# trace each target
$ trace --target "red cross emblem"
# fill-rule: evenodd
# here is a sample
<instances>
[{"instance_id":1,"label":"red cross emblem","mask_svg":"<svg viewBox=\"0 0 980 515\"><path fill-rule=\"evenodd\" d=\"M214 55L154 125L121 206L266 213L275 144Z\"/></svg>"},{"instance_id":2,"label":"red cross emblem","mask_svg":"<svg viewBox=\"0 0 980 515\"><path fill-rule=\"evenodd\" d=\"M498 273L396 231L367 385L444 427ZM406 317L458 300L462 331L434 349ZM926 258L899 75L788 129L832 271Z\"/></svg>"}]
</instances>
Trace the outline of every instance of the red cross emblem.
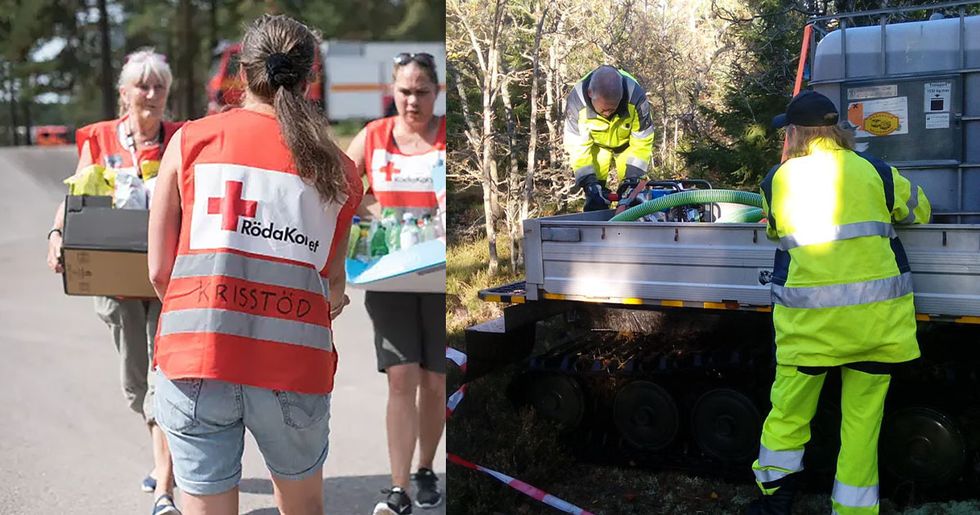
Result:
<instances>
[{"instance_id":1,"label":"red cross emblem","mask_svg":"<svg viewBox=\"0 0 980 515\"><path fill-rule=\"evenodd\" d=\"M385 178L386 182L390 182L392 179L392 175L400 173L400 169L395 169L393 161L389 161L380 171L385 174Z\"/></svg>"},{"instance_id":2,"label":"red cross emblem","mask_svg":"<svg viewBox=\"0 0 980 515\"><path fill-rule=\"evenodd\" d=\"M225 197L208 197L208 214L222 214L222 229L232 231L237 229L239 216L254 217L257 206L257 201L251 200L243 200L242 195L243 182L237 181L225 181Z\"/></svg>"}]
</instances>

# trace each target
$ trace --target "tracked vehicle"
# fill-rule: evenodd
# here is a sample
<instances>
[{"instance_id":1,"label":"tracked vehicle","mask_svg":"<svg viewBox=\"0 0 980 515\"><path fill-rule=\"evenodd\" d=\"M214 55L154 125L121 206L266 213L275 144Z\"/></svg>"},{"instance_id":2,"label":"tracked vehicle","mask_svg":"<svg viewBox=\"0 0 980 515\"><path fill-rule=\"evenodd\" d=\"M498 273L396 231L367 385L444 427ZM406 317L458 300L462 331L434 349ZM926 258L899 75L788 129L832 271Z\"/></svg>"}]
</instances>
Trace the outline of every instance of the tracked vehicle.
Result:
<instances>
[{"instance_id":1,"label":"tracked vehicle","mask_svg":"<svg viewBox=\"0 0 980 515\"><path fill-rule=\"evenodd\" d=\"M772 378L773 354L768 277L772 270L775 244L766 239L764 224L655 221L613 222L611 210L525 220L526 281L481 291L482 300L509 304L501 318L469 328L466 334L471 378L504 363L522 359L525 370L515 378L513 392L544 416L556 420L585 457L603 461L729 474L748 480L748 465L756 456ZM933 206L933 221L929 225L897 228L912 267L922 358L899 368L894 375L880 441L882 494L901 501L976 495L980 488L980 16L976 16L978 2L952 2L933 6L931 20L902 21L908 7L816 18L804 33L810 46L801 73L809 74L809 86L829 97L857 128L859 149L883 158L924 189ZM839 393L828 376L807 453L806 474L829 486L839 443ZM611 308L636 321L658 311L656 326L627 331L601 321L583 336L565 335L534 353L537 322L561 314L567 319L588 317L590 305Z\"/></svg>"}]
</instances>

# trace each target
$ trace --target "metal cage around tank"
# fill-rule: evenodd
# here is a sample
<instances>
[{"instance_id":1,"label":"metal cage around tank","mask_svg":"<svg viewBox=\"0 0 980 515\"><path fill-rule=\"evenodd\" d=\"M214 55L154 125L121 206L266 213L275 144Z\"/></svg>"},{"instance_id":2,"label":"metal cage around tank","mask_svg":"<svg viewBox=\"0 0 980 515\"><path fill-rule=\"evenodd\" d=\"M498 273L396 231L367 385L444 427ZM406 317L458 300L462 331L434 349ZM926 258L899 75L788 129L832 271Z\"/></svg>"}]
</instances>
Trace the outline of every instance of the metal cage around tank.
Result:
<instances>
[{"instance_id":1,"label":"metal cage around tank","mask_svg":"<svg viewBox=\"0 0 980 515\"><path fill-rule=\"evenodd\" d=\"M980 36L980 15L980 1L942 3L931 6L900 7L813 18L809 57L812 72L809 83L813 89L831 98L852 124L858 126L858 146L897 167L909 179L922 186L933 206L933 223L980 224ZM931 19L920 21L903 21L908 12L932 11ZM860 122L871 120L875 127L864 130Z\"/></svg>"}]
</instances>

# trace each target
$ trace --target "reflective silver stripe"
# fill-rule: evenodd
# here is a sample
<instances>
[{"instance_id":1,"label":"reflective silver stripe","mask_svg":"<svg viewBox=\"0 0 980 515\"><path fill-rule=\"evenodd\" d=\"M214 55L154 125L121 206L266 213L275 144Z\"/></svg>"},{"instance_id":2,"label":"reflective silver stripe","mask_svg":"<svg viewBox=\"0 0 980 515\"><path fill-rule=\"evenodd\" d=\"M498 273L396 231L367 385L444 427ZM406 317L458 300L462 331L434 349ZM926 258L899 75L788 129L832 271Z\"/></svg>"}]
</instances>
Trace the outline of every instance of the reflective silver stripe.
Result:
<instances>
[{"instance_id":1,"label":"reflective silver stripe","mask_svg":"<svg viewBox=\"0 0 980 515\"><path fill-rule=\"evenodd\" d=\"M620 74L621 77L625 78L627 85L627 100L631 102L633 98L636 87L638 84L632 80L628 77L624 77Z\"/></svg>"},{"instance_id":2,"label":"reflective silver stripe","mask_svg":"<svg viewBox=\"0 0 980 515\"><path fill-rule=\"evenodd\" d=\"M161 336L180 333L198 333L203 332L218 333L304 346L321 350L332 350L331 334L330 329L318 325L227 310L202 308L166 312L161 315L159 323Z\"/></svg>"},{"instance_id":3,"label":"reflective silver stripe","mask_svg":"<svg viewBox=\"0 0 980 515\"><path fill-rule=\"evenodd\" d=\"M327 281L323 280L318 272L310 267L250 258L233 253L213 253L211 254L189 254L177 256L171 278L177 278L219 275L272 285L304 290L319 294L327 295L328 291Z\"/></svg>"},{"instance_id":4,"label":"reflective silver stripe","mask_svg":"<svg viewBox=\"0 0 980 515\"><path fill-rule=\"evenodd\" d=\"M645 138L653 134L654 128L651 124L651 126L644 130L639 132L631 132L632 137L637 138Z\"/></svg>"},{"instance_id":5,"label":"reflective silver stripe","mask_svg":"<svg viewBox=\"0 0 980 515\"><path fill-rule=\"evenodd\" d=\"M789 475L791 472L770 469L764 470L755 469L753 471L756 479L761 483L767 483L779 480Z\"/></svg>"},{"instance_id":6,"label":"reflective silver stripe","mask_svg":"<svg viewBox=\"0 0 980 515\"><path fill-rule=\"evenodd\" d=\"M762 467L778 467L786 470L790 472L796 472L802 470L802 460L804 453L803 449L794 450L778 451L768 449L764 445L760 445L759 464Z\"/></svg>"},{"instance_id":7,"label":"reflective silver stripe","mask_svg":"<svg viewBox=\"0 0 980 515\"><path fill-rule=\"evenodd\" d=\"M801 246L817 244L868 236L880 236L894 238L896 234L892 224L885 222L869 221L833 226L812 230L800 231L780 238L778 248L784 251Z\"/></svg>"},{"instance_id":8,"label":"reflective silver stripe","mask_svg":"<svg viewBox=\"0 0 980 515\"><path fill-rule=\"evenodd\" d=\"M589 105L586 103L585 96L583 90L583 86L582 81L576 84L574 89L583 107Z\"/></svg>"},{"instance_id":9,"label":"reflective silver stripe","mask_svg":"<svg viewBox=\"0 0 980 515\"><path fill-rule=\"evenodd\" d=\"M581 167L574 172L576 183L580 182L581 179L588 175L596 173L594 166L590 165L585 166Z\"/></svg>"},{"instance_id":10,"label":"reflective silver stripe","mask_svg":"<svg viewBox=\"0 0 980 515\"><path fill-rule=\"evenodd\" d=\"M878 504L879 498L879 489L878 485L864 487L850 486L835 479L832 495L832 500L839 504L849 507L872 507Z\"/></svg>"},{"instance_id":11,"label":"reflective silver stripe","mask_svg":"<svg viewBox=\"0 0 980 515\"><path fill-rule=\"evenodd\" d=\"M915 220L915 215L914 211L918 204L918 185L915 183L910 181L910 197L907 203L907 206L909 213L903 220L896 222L900 224L912 224Z\"/></svg>"},{"instance_id":12,"label":"reflective silver stripe","mask_svg":"<svg viewBox=\"0 0 980 515\"><path fill-rule=\"evenodd\" d=\"M573 93L568 96L565 108L566 112L565 117L565 138L567 139L570 135L576 137L580 137L579 120L582 109L586 107L583 96L581 94L581 89L580 84L574 88Z\"/></svg>"},{"instance_id":13,"label":"reflective silver stripe","mask_svg":"<svg viewBox=\"0 0 980 515\"><path fill-rule=\"evenodd\" d=\"M912 293L912 280L911 273L907 272L896 276L882 279L852 283L813 287L788 287L771 284L772 301L776 304L794 308L820 308L846 306L864 304L897 298Z\"/></svg>"},{"instance_id":14,"label":"reflective silver stripe","mask_svg":"<svg viewBox=\"0 0 980 515\"><path fill-rule=\"evenodd\" d=\"M582 145L587 142L592 133L587 131L583 134L580 130L576 122L574 125L574 129L569 128L574 123L570 120L569 119L563 136L566 147L571 144L578 145Z\"/></svg>"},{"instance_id":15,"label":"reflective silver stripe","mask_svg":"<svg viewBox=\"0 0 980 515\"><path fill-rule=\"evenodd\" d=\"M638 158L633 156L626 157L626 165L636 167L645 172L649 169L649 162L646 160Z\"/></svg>"}]
</instances>

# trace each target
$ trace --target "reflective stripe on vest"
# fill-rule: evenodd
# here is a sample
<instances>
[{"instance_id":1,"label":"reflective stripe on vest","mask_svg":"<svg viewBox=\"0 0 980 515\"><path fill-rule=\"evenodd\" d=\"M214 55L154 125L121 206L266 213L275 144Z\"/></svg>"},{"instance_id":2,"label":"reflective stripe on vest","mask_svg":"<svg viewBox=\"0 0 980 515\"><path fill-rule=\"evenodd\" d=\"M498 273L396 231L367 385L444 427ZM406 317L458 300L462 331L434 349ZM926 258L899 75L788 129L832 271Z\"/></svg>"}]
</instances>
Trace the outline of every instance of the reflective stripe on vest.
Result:
<instances>
[{"instance_id":1,"label":"reflective stripe on vest","mask_svg":"<svg viewBox=\"0 0 980 515\"><path fill-rule=\"evenodd\" d=\"M915 218L914 210L918 205L918 185L914 182L910 181L910 197L906 205L909 213L903 220L896 222L900 224L910 224L914 222Z\"/></svg>"},{"instance_id":2,"label":"reflective stripe on vest","mask_svg":"<svg viewBox=\"0 0 980 515\"><path fill-rule=\"evenodd\" d=\"M832 500L841 505L849 507L872 507L878 504L879 498L879 489L878 485L864 487L850 486L835 479L832 495Z\"/></svg>"},{"instance_id":3,"label":"reflective stripe on vest","mask_svg":"<svg viewBox=\"0 0 980 515\"><path fill-rule=\"evenodd\" d=\"M895 276L881 279L851 283L811 287L793 287L781 286L774 283L771 285L772 303L793 308L822 308L846 306L864 304L888 300L904 296L913 292L911 273L906 272Z\"/></svg>"},{"instance_id":4,"label":"reflective stripe on vest","mask_svg":"<svg viewBox=\"0 0 980 515\"><path fill-rule=\"evenodd\" d=\"M211 276L216 274L250 281L303 290L327 296L328 292L327 282L323 280L318 272L310 267L265 260L259 260L232 253L216 253L212 254L186 254L177 256L171 278L177 278Z\"/></svg>"},{"instance_id":5,"label":"reflective stripe on vest","mask_svg":"<svg viewBox=\"0 0 980 515\"><path fill-rule=\"evenodd\" d=\"M651 126L644 130L637 132L635 131L630 134L635 138L645 138L650 136L654 132L654 128L651 124Z\"/></svg>"},{"instance_id":6,"label":"reflective stripe on vest","mask_svg":"<svg viewBox=\"0 0 980 515\"><path fill-rule=\"evenodd\" d=\"M892 238L897 236L891 223L872 221L831 226L819 227L814 229L800 230L792 234L780 238L778 248L782 250L787 250L801 246L817 244L868 236L880 236Z\"/></svg>"},{"instance_id":7,"label":"reflective stripe on vest","mask_svg":"<svg viewBox=\"0 0 980 515\"><path fill-rule=\"evenodd\" d=\"M319 325L228 310L202 308L166 312L161 315L159 323L159 337L181 333L218 333L288 344L294 344L326 351L332 351L331 332L329 328Z\"/></svg>"}]
</instances>

